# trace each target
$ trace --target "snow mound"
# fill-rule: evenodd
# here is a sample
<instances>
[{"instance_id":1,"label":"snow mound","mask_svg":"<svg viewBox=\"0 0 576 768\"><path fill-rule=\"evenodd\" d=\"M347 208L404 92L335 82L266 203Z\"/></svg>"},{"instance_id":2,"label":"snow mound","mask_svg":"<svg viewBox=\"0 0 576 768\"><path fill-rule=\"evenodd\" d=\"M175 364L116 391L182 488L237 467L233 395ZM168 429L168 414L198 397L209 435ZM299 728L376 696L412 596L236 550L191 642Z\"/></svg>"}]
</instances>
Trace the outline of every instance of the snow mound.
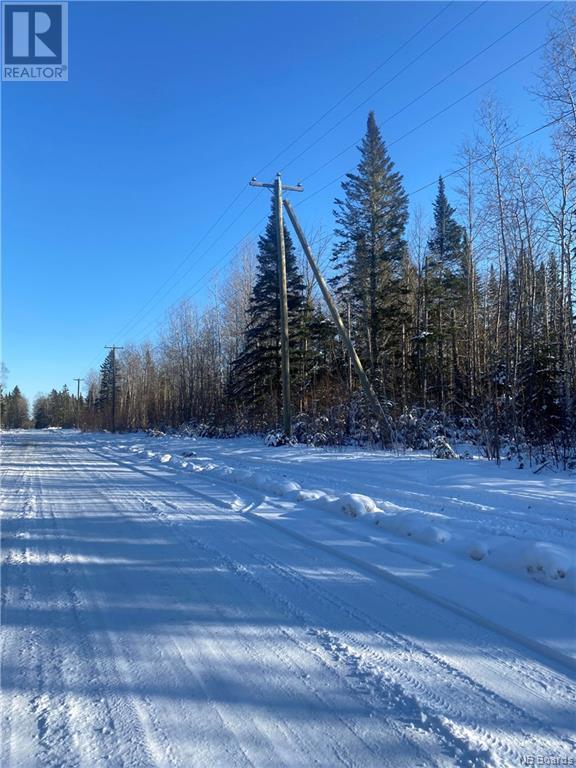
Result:
<instances>
[{"instance_id":1,"label":"snow mound","mask_svg":"<svg viewBox=\"0 0 576 768\"><path fill-rule=\"evenodd\" d=\"M315 501L319 499L323 499L327 498L327 494L325 492L318 490L308 490L302 489L297 492L295 497L297 501Z\"/></svg>"},{"instance_id":2,"label":"snow mound","mask_svg":"<svg viewBox=\"0 0 576 768\"><path fill-rule=\"evenodd\" d=\"M489 550L487 546L484 542L480 541L474 541L469 544L466 550L466 554L472 559L476 561L481 561L489 554Z\"/></svg>"},{"instance_id":3,"label":"snow mound","mask_svg":"<svg viewBox=\"0 0 576 768\"><path fill-rule=\"evenodd\" d=\"M508 541L497 547L490 553L490 560L492 565L502 569L522 574L528 574L535 580L546 583L554 582L572 592L576 584L576 567L574 555L568 550L558 545L542 542L534 542L530 543L513 541Z\"/></svg>"},{"instance_id":4,"label":"snow mound","mask_svg":"<svg viewBox=\"0 0 576 768\"><path fill-rule=\"evenodd\" d=\"M267 474L248 470L237 469L229 466L220 466L210 465L207 469L220 479L240 485L250 487L272 496L284 496L298 492L301 487L299 484L286 478L274 478Z\"/></svg>"},{"instance_id":5,"label":"snow mound","mask_svg":"<svg viewBox=\"0 0 576 768\"><path fill-rule=\"evenodd\" d=\"M379 513L380 511L375 501L370 497L365 495L353 493L348 493L339 497L338 504L343 512L353 517L357 517L366 515Z\"/></svg>"},{"instance_id":6,"label":"snow mound","mask_svg":"<svg viewBox=\"0 0 576 768\"><path fill-rule=\"evenodd\" d=\"M262 461L252 466L230 466L199 455L193 450L183 450L181 444L171 450L171 443L155 443L156 451L148 450L146 443L139 441L132 445L122 442L118 447L121 452L131 452L135 460L145 462L150 461L196 473L206 473L209 477L247 489L253 489L269 500L274 497L302 506L302 513L306 508L315 507L335 515L356 519L361 517L364 523L378 525L382 530L429 547L443 547L459 557L556 589L576 593L576 559L569 548L569 542L549 543L539 538L527 539L524 530L521 537L514 530L477 530L456 526L443 506L446 500L429 508L402 506L394 500L328 488L322 489L304 487L270 464L262 472ZM452 449L442 436L435 442L440 456L450 457ZM492 509L474 502L473 508ZM350 487L362 489L362 485L350 482ZM470 514L467 506L463 511L463 518ZM457 502L458 497L448 499L448 503ZM244 503L238 502L238 509L243 508Z\"/></svg>"},{"instance_id":7,"label":"snow mound","mask_svg":"<svg viewBox=\"0 0 576 768\"><path fill-rule=\"evenodd\" d=\"M382 527L394 533L411 538L421 543L428 544L437 544L444 543L450 540L451 534L440 526L430 522L429 516L416 513L400 513L402 514L387 515L378 519L377 524Z\"/></svg>"},{"instance_id":8,"label":"snow mound","mask_svg":"<svg viewBox=\"0 0 576 768\"><path fill-rule=\"evenodd\" d=\"M353 517L359 517L377 514L381 512L376 503L371 497L365 495L354 493L346 493L339 496L330 496L321 492L315 491L308 493L302 492L303 500L307 500L316 506L329 511L341 513Z\"/></svg>"}]
</instances>

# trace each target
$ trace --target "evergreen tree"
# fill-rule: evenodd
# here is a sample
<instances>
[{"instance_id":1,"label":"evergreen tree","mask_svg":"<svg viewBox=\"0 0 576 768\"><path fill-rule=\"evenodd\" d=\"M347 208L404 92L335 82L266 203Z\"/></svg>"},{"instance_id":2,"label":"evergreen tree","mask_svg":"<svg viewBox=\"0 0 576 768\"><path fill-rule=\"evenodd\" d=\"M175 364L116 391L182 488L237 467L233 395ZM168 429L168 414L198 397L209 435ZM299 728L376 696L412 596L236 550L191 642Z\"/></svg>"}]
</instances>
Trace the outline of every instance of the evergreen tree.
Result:
<instances>
[{"instance_id":1,"label":"evergreen tree","mask_svg":"<svg viewBox=\"0 0 576 768\"><path fill-rule=\"evenodd\" d=\"M355 174L348 174L342 185L344 198L335 200L336 235L339 240L334 252L333 261L336 276L333 282L342 303L350 302L353 318L353 330L359 355L369 369L373 382L383 393L386 389L386 371L401 348L401 334L402 320L408 317L403 285L403 258L406 252L405 231L408 215L408 199L403 187L402 176L395 170L375 120L374 113L370 112L365 136L359 148L361 158Z\"/></svg>"},{"instance_id":2,"label":"evergreen tree","mask_svg":"<svg viewBox=\"0 0 576 768\"><path fill-rule=\"evenodd\" d=\"M426 315L426 330L430 335L428 349L432 358L427 370L432 371L434 381L431 392L436 395L437 403L443 410L450 401L452 409L463 400L463 383L458 357L459 342L464 340L464 318L466 310L467 274L467 243L466 230L454 219L455 210L448 202L443 179L440 175L436 197L433 207L433 227L427 246L424 281L424 304Z\"/></svg>"},{"instance_id":3,"label":"evergreen tree","mask_svg":"<svg viewBox=\"0 0 576 768\"><path fill-rule=\"evenodd\" d=\"M257 271L248 311L248 321L243 351L232 365L231 388L235 400L249 416L260 415L265 426L277 423L281 408L280 312L275 215L273 208L265 232L258 240ZM290 360L292 384L292 397L297 397L302 374L303 356L302 339L305 310L304 285L297 263L293 242L286 227L284 231L288 303L288 318L290 330Z\"/></svg>"},{"instance_id":4,"label":"evergreen tree","mask_svg":"<svg viewBox=\"0 0 576 768\"><path fill-rule=\"evenodd\" d=\"M20 429L29 427L28 406L28 401L22 394L18 386L15 386L11 392L2 396L2 426L6 429Z\"/></svg>"},{"instance_id":5,"label":"evergreen tree","mask_svg":"<svg viewBox=\"0 0 576 768\"><path fill-rule=\"evenodd\" d=\"M33 423L35 429L44 429L50 426L51 424L48 399L45 396L41 395L35 399L33 406Z\"/></svg>"},{"instance_id":6,"label":"evergreen tree","mask_svg":"<svg viewBox=\"0 0 576 768\"><path fill-rule=\"evenodd\" d=\"M114 378L114 365L113 350L110 350L106 356L100 368L100 384L97 402L97 408L100 413L101 422L101 426L107 428L111 427L112 402Z\"/></svg>"},{"instance_id":7,"label":"evergreen tree","mask_svg":"<svg viewBox=\"0 0 576 768\"><path fill-rule=\"evenodd\" d=\"M466 231L454 218L455 209L448 203L443 179L440 175L437 194L433 207L433 216L434 224L428 243L428 255L426 267L427 275L428 304L431 311L442 309L450 309L463 300L466 288L465 260L466 248Z\"/></svg>"}]
</instances>

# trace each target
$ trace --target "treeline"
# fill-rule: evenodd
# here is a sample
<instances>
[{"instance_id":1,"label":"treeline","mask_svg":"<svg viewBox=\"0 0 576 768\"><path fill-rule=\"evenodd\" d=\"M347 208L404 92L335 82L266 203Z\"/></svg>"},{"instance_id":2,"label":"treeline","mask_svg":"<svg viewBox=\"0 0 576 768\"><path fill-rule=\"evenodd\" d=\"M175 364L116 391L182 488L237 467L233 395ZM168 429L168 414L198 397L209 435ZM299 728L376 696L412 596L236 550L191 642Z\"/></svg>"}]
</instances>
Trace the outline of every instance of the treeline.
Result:
<instances>
[{"instance_id":1,"label":"treeline","mask_svg":"<svg viewBox=\"0 0 576 768\"><path fill-rule=\"evenodd\" d=\"M43 429L52 426L56 426L64 428L75 428L79 423L80 415L85 406L83 397L78 398L70 393L69 388L65 384L61 390L54 389L47 395L41 395L36 398L33 405L33 416L32 420L34 428Z\"/></svg>"},{"instance_id":2,"label":"treeline","mask_svg":"<svg viewBox=\"0 0 576 768\"><path fill-rule=\"evenodd\" d=\"M4 392L4 385L0 389L0 426L4 429L16 429L29 428L30 424L29 413L29 405L27 400L22 394L18 386L15 386L10 392Z\"/></svg>"},{"instance_id":3,"label":"treeline","mask_svg":"<svg viewBox=\"0 0 576 768\"><path fill-rule=\"evenodd\" d=\"M371 112L355 172L348 174L334 203L335 228L330 247L320 232L312 239L356 349L379 398L394 424L399 441L410 444L418 440L417 424L431 415L473 426L483 438L488 455L498 455L502 437L515 443L556 444L566 450L574 440L576 380L574 273L576 253L576 70L573 16L565 12L547 50L540 95L552 125L549 151L537 154L523 148L509 118L495 100L486 100L479 110L474 139L460 147L453 193L440 176L432 210L411 209L401 173L395 166ZM279 303L273 215L255 247L246 243L211 306L201 311L186 302L172 309L157 342L128 347L118 354L115 372L111 355L89 380L87 395L80 406L84 428L112 428L113 384L116 380L115 425L122 429L177 427L190 421L229 432L277 429L281 413ZM297 436L307 439L317 434L337 440L374 433L374 421L363 400L351 366L290 233L285 230L292 387Z\"/></svg>"},{"instance_id":4,"label":"treeline","mask_svg":"<svg viewBox=\"0 0 576 768\"><path fill-rule=\"evenodd\" d=\"M28 400L22 394L17 385L9 392L0 391L0 398L1 426L5 429L26 429L30 428L43 429L49 427L74 428L78 425L85 408L85 402L83 397L78 398L70 393L68 388L65 384L61 390L54 389L47 395L40 395L35 398L32 410L32 416L30 417Z\"/></svg>"}]
</instances>

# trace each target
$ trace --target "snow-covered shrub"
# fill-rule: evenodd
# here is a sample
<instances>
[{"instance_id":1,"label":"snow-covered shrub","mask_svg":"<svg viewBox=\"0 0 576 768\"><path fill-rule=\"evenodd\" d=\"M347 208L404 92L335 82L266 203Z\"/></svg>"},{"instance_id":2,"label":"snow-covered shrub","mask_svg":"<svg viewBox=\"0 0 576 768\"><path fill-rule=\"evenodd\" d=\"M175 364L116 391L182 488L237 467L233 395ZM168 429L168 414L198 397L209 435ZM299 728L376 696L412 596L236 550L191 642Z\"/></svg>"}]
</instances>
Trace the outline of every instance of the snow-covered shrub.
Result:
<instances>
[{"instance_id":1,"label":"snow-covered shrub","mask_svg":"<svg viewBox=\"0 0 576 768\"><path fill-rule=\"evenodd\" d=\"M216 438L220 439L234 437L241 435L243 431L230 425L218 425L214 423L196 422L192 421L181 425L176 432L183 437L195 438L199 437Z\"/></svg>"},{"instance_id":2,"label":"snow-covered shrub","mask_svg":"<svg viewBox=\"0 0 576 768\"><path fill-rule=\"evenodd\" d=\"M159 429L148 429L146 432L147 435L153 437L158 438L167 436L165 432Z\"/></svg>"},{"instance_id":3,"label":"snow-covered shrub","mask_svg":"<svg viewBox=\"0 0 576 768\"><path fill-rule=\"evenodd\" d=\"M311 417L306 414L299 414L293 428L293 437L300 444L319 447L341 443L341 437L338 430L333 429L328 417L323 415L314 417Z\"/></svg>"},{"instance_id":4,"label":"snow-covered shrub","mask_svg":"<svg viewBox=\"0 0 576 768\"><path fill-rule=\"evenodd\" d=\"M275 431L267 434L264 439L264 444L268 447L277 447L285 445L292 445L296 444L296 440L292 437L288 437L284 432L280 431Z\"/></svg>"},{"instance_id":5,"label":"snow-covered shrub","mask_svg":"<svg viewBox=\"0 0 576 768\"><path fill-rule=\"evenodd\" d=\"M459 458L457 453L453 449L443 435L439 435L433 439L431 443L431 450L433 458L444 459L455 459Z\"/></svg>"}]
</instances>

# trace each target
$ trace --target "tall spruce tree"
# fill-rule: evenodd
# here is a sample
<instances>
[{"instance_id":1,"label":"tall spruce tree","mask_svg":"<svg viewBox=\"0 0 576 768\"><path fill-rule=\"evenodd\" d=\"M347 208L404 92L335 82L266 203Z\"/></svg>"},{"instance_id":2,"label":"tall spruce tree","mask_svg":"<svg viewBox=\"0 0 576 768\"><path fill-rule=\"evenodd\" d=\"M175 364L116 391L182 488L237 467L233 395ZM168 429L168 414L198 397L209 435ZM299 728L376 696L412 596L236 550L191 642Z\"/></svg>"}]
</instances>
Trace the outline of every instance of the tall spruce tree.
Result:
<instances>
[{"instance_id":1,"label":"tall spruce tree","mask_svg":"<svg viewBox=\"0 0 576 768\"><path fill-rule=\"evenodd\" d=\"M106 356L100 368L100 384L97 402L97 408L100 413L101 422L101 426L105 428L110 428L112 421L112 398L114 379L114 369L113 350L110 350Z\"/></svg>"},{"instance_id":2,"label":"tall spruce tree","mask_svg":"<svg viewBox=\"0 0 576 768\"><path fill-rule=\"evenodd\" d=\"M359 355L369 370L374 385L384 394L394 381L397 358L401 350L402 319L406 312L402 267L406 250L405 231L408 215L408 199L403 187L402 175L396 171L383 141L373 112L369 112L367 130L359 149L361 157L356 174L348 174L342 185L344 197L335 201L336 234L338 241L332 260L336 275L333 282L342 303L350 303L352 318L352 329Z\"/></svg>"},{"instance_id":3,"label":"tall spruce tree","mask_svg":"<svg viewBox=\"0 0 576 768\"><path fill-rule=\"evenodd\" d=\"M15 386L13 390L7 394L2 396L1 407L2 412L1 423L4 429L19 429L28 427L28 401L22 394L18 386Z\"/></svg>"},{"instance_id":4,"label":"tall spruce tree","mask_svg":"<svg viewBox=\"0 0 576 768\"><path fill-rule=\"evenodd\" d=\"M280 304L277 262L277 244L274 207L264 233L258 241L257 271L248 311L248 321L243 351L231 367L231 391L235 400L253 422L257 414L261 427L268 427L278 422L281 405L280 316ZM303 366L303 347L302 340L306 311L304 284L298 268L293 242L286 228L284 229L290 338L290 358L293 399L299 395Z\"/></svg>"},{"instance_id":5,"label":"tall spruce tree","mask_svg":"<svg viewBox=\"0 0 576 768\"><path fill-rule=\"evenodd\" d=\"M464 398L462 373L459 362L459 350L464 334L464 316L466 311L467 277L466 261L468 248L466 230L454 219L455 210L448 201L443 178L439 176L437 193L433 206L433 227L428 240L425 264L423 309L425 314L423 327L430 336L427 351L431 358L427 367L433 376L430 382L430 393L440 408L445 409L450 402L450 409L460 407Z\"/></svg>"},{"instance_id":6,"label":"tall spruce tree","mask_svg":"<svg viewBox=\"0 0 576 768\"><path fill-rule=\"evenodd\" d=\"M429 303L430 310L440 307L450 309L458 302L462 301L466 290L465 270L466 236L465 229L454 219L455 210L449 203L446 195L444 180L440 175L436 197L433 207L433 216L434 224L428 243L428 254L426 266Z\"/></svg>"}]
</instances>

